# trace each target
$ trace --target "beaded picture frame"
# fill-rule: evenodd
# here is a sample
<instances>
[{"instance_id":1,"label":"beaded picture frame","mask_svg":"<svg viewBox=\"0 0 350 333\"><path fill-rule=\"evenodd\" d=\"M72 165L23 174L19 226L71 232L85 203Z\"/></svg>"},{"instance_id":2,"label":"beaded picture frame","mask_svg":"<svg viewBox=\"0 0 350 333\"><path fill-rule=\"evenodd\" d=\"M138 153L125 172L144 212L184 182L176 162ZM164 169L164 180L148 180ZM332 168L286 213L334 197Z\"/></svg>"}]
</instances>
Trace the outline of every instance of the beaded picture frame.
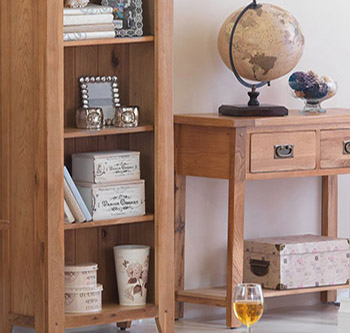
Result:
<instances>
[{"instance_id":1,"label":"beaded picture frame","mask_svg":"<svg viewBox=\"0 0 350 333\"><path fill-rule=\"evenodd\" d=\"M81 93L82 103L82 108L100 108L103 110L104 118L104 125L108 126L113 125L114 121L115 113L115 108L120 106L120 101L118 84L118 80L117 76L84 76L79 79Z\"/></svg>"}]
</instances>

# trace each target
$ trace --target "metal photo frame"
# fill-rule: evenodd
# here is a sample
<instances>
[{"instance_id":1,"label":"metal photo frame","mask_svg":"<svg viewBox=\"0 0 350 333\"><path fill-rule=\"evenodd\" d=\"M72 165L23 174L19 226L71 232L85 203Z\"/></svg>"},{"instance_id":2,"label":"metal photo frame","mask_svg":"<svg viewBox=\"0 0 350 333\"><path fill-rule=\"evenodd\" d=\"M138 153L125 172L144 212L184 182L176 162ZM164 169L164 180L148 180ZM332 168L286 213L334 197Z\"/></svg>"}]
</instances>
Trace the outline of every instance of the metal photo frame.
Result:
<instances>
[{"instance_id":1,"label":"metal photo frame","mask_svg":"<svg viewBox=\"0 0 350 333\"><path fill-rule=\"evenodd\" d=\"M106 123L112 123L115 115L115 108L120 106L120 101L118 84L118 80L117 76L84 76L79 79L81 93L82 103L82 108L100 108L103 110L104 116Z\"/></svg>"}]
</instances>

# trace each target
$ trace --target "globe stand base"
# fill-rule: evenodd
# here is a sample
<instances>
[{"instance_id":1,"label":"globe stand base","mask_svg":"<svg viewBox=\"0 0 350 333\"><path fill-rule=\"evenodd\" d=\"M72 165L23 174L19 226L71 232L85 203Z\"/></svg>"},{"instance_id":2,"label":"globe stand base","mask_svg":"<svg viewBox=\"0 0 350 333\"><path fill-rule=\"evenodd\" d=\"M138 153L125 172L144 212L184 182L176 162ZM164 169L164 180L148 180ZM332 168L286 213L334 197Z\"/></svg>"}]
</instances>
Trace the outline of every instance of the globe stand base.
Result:
<instances>
[{"instance_id":1,"label":"globe stand base","mask_svg":"<svg viewBox=\"0 0 350 333\"><path fill-rule=\"evenodd\" d=\"M219 112L221 115L237 117L279 117L288 115L288 110L285 106L266 105L262 104L257 106L239 105L223 105L219 108Z\"/></svg>"}]
</instances>

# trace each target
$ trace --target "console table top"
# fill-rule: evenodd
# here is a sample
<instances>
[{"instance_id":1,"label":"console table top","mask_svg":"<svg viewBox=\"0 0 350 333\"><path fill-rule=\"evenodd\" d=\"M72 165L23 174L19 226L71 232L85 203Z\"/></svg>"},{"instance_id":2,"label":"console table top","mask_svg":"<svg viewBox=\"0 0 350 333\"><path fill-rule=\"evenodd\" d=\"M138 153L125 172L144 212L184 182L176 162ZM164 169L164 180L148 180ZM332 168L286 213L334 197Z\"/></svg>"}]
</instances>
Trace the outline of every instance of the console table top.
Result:
<instances>
[{"instance_id":1,"label":"console table top","mask_svg":"<svg viewBox=\"0 0 350 333\"><path fill-rule=\"evenodd\" d=\"M235 128L240 127L261 127L278 126L301 125L325 125L330 123L337 124L341 124L345 122L350 122L350 109L342 108L335 109L327 109L327 113L318 114L302 115L296 110L290 110L288 116L282 117L232 117L219 115L218 113L203 113L179 114L174 116L174 120L176 124L182 124L202 126L225 127L231 127Z\"/></svg>"}]
</instances>

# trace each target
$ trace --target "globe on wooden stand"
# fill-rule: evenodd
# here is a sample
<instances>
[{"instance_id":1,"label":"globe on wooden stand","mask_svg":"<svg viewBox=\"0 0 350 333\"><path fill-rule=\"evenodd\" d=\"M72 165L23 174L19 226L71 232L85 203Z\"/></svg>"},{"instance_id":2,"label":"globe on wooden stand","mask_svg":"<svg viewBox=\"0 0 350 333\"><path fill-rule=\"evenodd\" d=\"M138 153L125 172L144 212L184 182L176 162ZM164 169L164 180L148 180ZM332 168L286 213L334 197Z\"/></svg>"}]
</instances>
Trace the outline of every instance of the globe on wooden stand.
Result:
<instances>
[{"instance_id":1,"label":"globe on wooden stand","mask_svg":"<svg viewBox=\"0 0 350 333\"><path fill-rule=\"evenodd\" d=\"M219 114L233 116L284 116L288 114L288 110L285 106L265 105L260 105L258 98L259 94L258 89L270 84L270 82L287 74L297 65L303 53L304 45L304 38L297 20L287 11L277 6L268 4L258 4L255 0L246 7L233 13L224 23L220 31L218 41L219 52L222 59L228 68L232 70L238 81L244 86L252 90L248 92L250 98L247 105L222 105L219 109ZM245 80L255 81L256 83L250 83Z\"/></svg>"}]
</instances>

